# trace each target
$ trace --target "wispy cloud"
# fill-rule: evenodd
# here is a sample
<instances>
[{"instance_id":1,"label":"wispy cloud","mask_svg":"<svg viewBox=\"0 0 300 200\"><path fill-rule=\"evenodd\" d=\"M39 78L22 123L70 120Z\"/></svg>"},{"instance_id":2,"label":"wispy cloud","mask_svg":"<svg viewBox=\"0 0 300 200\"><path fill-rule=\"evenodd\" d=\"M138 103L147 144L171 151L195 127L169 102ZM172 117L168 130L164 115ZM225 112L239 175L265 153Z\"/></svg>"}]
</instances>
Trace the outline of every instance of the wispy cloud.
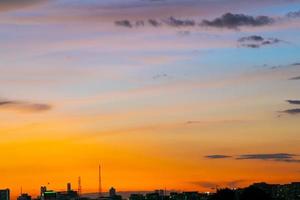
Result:
<instances>
[{"instance_id":1,"label":"wispy cloud","mask_svg":"<svg viewBox=\"0 0 300 200\"><path fill-rule=\"evenodd\" d=\"M263 46L275 44L282 42L284 42L283 41L277 38L265 38L261 36L255 35L250 35L252 36L243 37L239 39L238 40L239 45L243 47L254 48L259 48Z\"/></svg>"},{"instance_id":2,"label":"wispy cloud","mask_svg":"<svg viewBox=\"0 0 300 200\"><path fill-rule=\"evenodd\" d=\"M224 155L216 154L214 155L209 155L205 156L205 158L212 159L219 159L230 158L233 156Z\"/></svg>"},{"instance_id":3,"label":"wispy cloud","mask_svg":"<svg viewBox=\"0 0 300 200\"><path fill-rule=\"evenodd\" d=\"M300 17L300 9L299 11L295 11L287 13L286 16L289 18L296 18Z\"/></svg>"},{"instance_id":4,"label":"wispy cloud","mask_svg":"<svg viewBox=\"0 0 300 200\"><path fill-rule=\"evenodd\" d=\"M300 108L296 108L294 109L290 109L282 111L279 112L292 115L299 115L300 113Z\"/></svg>"},{"instance_id":5,"label":"wispy cloud","mask_svg":"<svg viewBox=\"0 0 300 200\"><path fill-rule=\"evenodd\" d=\"M201 24L201 25L206 26L208 26L218 28L223 28L236 29L242 26L262 26L269 25L273 23L274 23L274 19L267 16L259 16L255 17L248 15L242 14L238 14L226 13L220 17L216 18L213 20L203 20Z\"/></svg>"},{"instance_id":6,"label":"wispy cloud","mask_svg":"<svg viewBox=\"0 0 300 200\"><path fill-rule=\"evenodd\" d=\"M300 80L300 76L296 76L298 77L293 77L288 80Z\"/></svg>"},{"instance_id":7,"label":"wispy cloud","mask_svg":"<svg viewBox=\"0 0 300 200\"><path fill-rule=\"evenodd\" d=\"M294 154L284 153L276 153L274 154L245 154L241 155L236 158L238 160L268 160L272 161L289 162L300 162L300 160L299 160L294 157L298 156Z\"/></svg>"},{"instance_id":8,"label":"wispy cloud","mask_svg":"<svg viewBox=\"0 0 300 200\"><path fill-rule=\"evenodd\" d=\"M167 25L175 27L182 27L195 26L196 24L197 23L193 20L189 19L185 19L181 20L182 19L176 19L175 17L171 17L163 21L167 24Z\"/></svg>"},{"instance_id":9,"label":"wispy cloud","mask_svg":"<svg viewBox=\"0 0 300 200\"><path fill-rule=\"evenodd\" d=\"M120 20L116 20L115 23L116 26L121 26L129 28L138 27L143 27L149 25L147 26L156 27L164 26L173 27L178 27L176 28L183 27L192 27L197 25L195 20L189 19L181 19L171 16L171 17L158 20L156 19L151 18L146 20L138 19L140 20L130 20L126 19Z\"/></svg>"},{"instance_id":10,"label":"wispy cloud","mask_svg":"<svg viewBox=\"0 0 300 200\"><path fill-rule=\"evenodd\" d=\"M207 123L211 124L216 123L221 124L240 123L244 123L249 122L251 121L243 120L237 120L231 119L233 120L228 119L230 120L223 120L207 121L196 120L192 121L194 120L186 121L187 126L188 125L199 124L209 124Z\"/></svg>"},{"instance_id":11,"label":"wispy cloud","mask_svg":"<svg viewBox=\"0 0 300 200\"><path fill-rule=\"evenodd\" d=\"M294 104L299 105L300 104L300 100L285 100L290 104Z\"/></svg>"},{"instance_id":12,"label":"wispy cloud","mask_svg":"<svg viewBox=\"0 0 300 200\"><path fill-rule=\"evenodd\" d=\"M32 112L40 112L47 111L52 109L52 106L48 104L37 103L33 103L21 101L4 100L0 100L0 109L3 108L15 110L19 111Z\"/></svg>"},{"instance_id":13,"label":"wispy cloud","mask_svg":"<svg viewBox=\"0 0 300 200\"><path fill-rule=\"evenodd\" d=\"M132 23L128 20L122 20L118 21L115 21L115 23L117 26L121 26L129 28L132 28L133 27Z\"/></svg>"},{"instance_id":14,"label":"wispy cloud","mask_svg":"<svg viewBox=\"0 0 300 200\"><path fill-rule=\"evenodd\" d=\"M275 153L273 154L244 154L236 156L225 155L219 154L221 155L212 155L204 156L204 158L213 159L222 159L233 158L236 160L252 160L271 161L281 162L294 163L300 163L300 159L297 159L297 156L299 155L287 153Z\"/></svg>"},{"instance_id":15,"label":"wispy cloud","mask_svg":"<svg viewBox=\"0 0 300 200\"><path fill-rule=\"evenodd\" d=\"M158 27L162 25L161 24L158 20L154 19L148 19L148 23L152 26L154 27Z\"/></svg>"},{"instance_id":16,"label":"wispy cloud","mask_svg":"<svg viewBox=\"0 0 300 200\"><path fill-rule=\"evenodd\" d=\"M151 78L153 79L156 80L158 79L167 78L168 76L168 74L164 73L160 73L155 75Z\"/></svg>"},{"instance_id":17,"label":"wispy cloud","mask_svg":"<svg viewBox=\"0 0 300 200\"><path fill-rule=\"evenodd\" d=\"M290 64L293 66L300 66L300 63L297 62L295 63Z\"/></svg>"},{"instance_id":18,"label":"wispy cloud","mask_svg":"<svg viewBox=\"0 0 300 200\"><path fill-rule=\"evenodd\" d=\"M165 26L172 27L178 27L176 28L185 27L213 27L218 28L237 29L243 26L258 27L272 24L276 21L272 18L267 16L259 16L255 17L250 15L238 14L227 13L213 20L209 20L205 19L201 21L197 21L193 19L182 19L171 16L167 18L163 18L159 20L151 18L146 20L140 19L131 21L127 19L118 20L114 21L117 26L121 26L129 28L136 27L142 27L148 25L155 27ZM268 40L263 41L263 43L267 44Z\"/></svg>"}]
</instances>

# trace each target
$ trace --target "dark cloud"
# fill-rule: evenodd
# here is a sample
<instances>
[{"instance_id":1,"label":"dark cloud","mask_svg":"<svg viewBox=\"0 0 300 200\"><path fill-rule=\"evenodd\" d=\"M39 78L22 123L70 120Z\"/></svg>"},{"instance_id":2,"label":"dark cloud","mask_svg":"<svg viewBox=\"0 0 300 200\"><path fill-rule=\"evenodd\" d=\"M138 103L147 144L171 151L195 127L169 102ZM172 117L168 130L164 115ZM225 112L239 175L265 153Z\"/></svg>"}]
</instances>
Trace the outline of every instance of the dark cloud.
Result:
<instances>
[{"instance_id":1,"label":"dark cloud","mask_svg":"<svg viewBox=\"0 0 300 200\"><path fill-rule=\"evenodd\" d=\"M151 26L156 27L161 26L161 23L154 19L148 19L148 22Z\"/></svg>"},{"instance_id":2,"label":"dark cloud","mask_svg":"<svg viewBox=\"0 0 300 200\"><path fill-rule=\"evenodd\" d=\"M279 112L292 115L296 115L300 114L300 108L296 108L294 109L290 109L282 111Z\"/></svg>"},{"instance_id":3,"label":"dark cloud","mask_svg":"<svg viewBox=\"0 0 300 200\"><path fill-rule=\"evenodd\" d=\"M205 156L205 158L212 159L218 159L231 158L232 156L225 155L221 155L215 154L217 155L209 155Z\"/></svg>"},{"instance_id":4,"label":"dark cloud","mask_svg":"<svg viewBox=\"0 0 300 200\"><path fill-rule=\"evenodd\" d=\"M25 102L21 101L11 101L4 100L0 101L0 108L4 108L16 110L21 111L38 112L47 111L53 108L52 107L52 106L48 104L34 103Z\"/></svg>"},{"instance_id":5,"label":"dark cloud","mask_svg":"<svg viewBox=\"0 0 300 200\"><path fill-rule=\"evenodd\" d=\"M247 154L241 155L236 158L238 160L264 160L271 161L288 162L300 162L300 160L299 160L294 157L298 156L294 154L282 153L276 153L274 154ZM300 113L300 108L299 111Z\"/></svg>"},{"instance_id":6,"label":"dark cloud","mask_svg":"<svg viewBox=\"0 0 300 200\"><path fill-rule=\"evenodd\" d=\"M291 64L285 65L279 65L270 67L269 69L273 70L287 68L291 67L295 67L300 66L300 63L296 62ZM265 67L267 67L266 65Z\"/></svg>"},{"instance_id":7,"label":"dark cloud","mask_svg":"<svg viewBox=\"0 0 300 200\"><path fill-rule=\"evenodd\" d=\"M300 66L300 63L293 63L290 65L295 66Z\"/></svg>"},{"instance_id":8,"label":"dark cloud","mask_svg":"<svg viewBox=\"0 0 300 200\"><path fill-rule=\"evenodd\" d=\"M269 38L265 40L262 42L262 45L266 45L275 44L283 41L277 38Z\"/></svg>"},{"instance_id":9,"label":"dark cloud","mask_svg":"<svg viewBox=\"0 0 300 200\"><path fill-rule=\"evenodd\" d=\"M280 42L282 42L283 41L277 38L265 38L261 36L256 35L252 35L252 36L243 37L239 39L238 40L239 45L243 47L252 48L259 48L263 46L269 45L276 44Z\"/></svg>"},{"instance_id":10,"label":"dark cloud","mask_svg":"<svg viewBox=\"0 0 300 200\"><path fill-rule=\"evenodd\" d=\"M136 27L142 27L146 25L149 25L153 27L159 27L165 25L175 27L182 27L195 26L195 22L192 20L180 20L173 17L170 17L170 18L162 20L161 21L156 19L140 20L135 21L123 20L115 21L115 23L117 26L121 26L129 28Z\"/></svg>"},{"instance_id":11,"label":"dark cloud","mask_svg":"<svg viewBox=\"0 0 300 200\"><path fill-rule=\"evenodd\" d=\"M168 25L174 27L180 27L195 26L196 22L194 20L186 19L183 20L174 18L175 17L171 17L163 21Z\"/></svg>"},{"instance_id":12,"label":"dark cloud","mask_svg":"<svg viewBox=\"0 0 300 200\"><path fill-rule=\"evenodd\" d=\"M288 80L300 80L300 76L296 76L298 77L293 77Z\"/></svg>"},{"instance_id":13,"label":"dark cloud","mask_svg":"<svg viewBox=\"0 0 300 200\"><path fill-rule=\"evenodd\" d=\"M271 18L267 16L259 16L255 17L247 15L242 14L238 14L226 13L220 17L210 21L208 20L203 20L201 24L202 26L206 26L220 28L225 28L236 29L240 27L241 26L260 26L269 25L273 23L274 23L274 19Z\"/></svg>"},{"instance_id":14,"label":"dark cloud","mask_svg":"<svg viewBox=\"0 0 300 200\"><path fill-rule=\"evenodd\" d=\"M288 103L293 104L300 105L300 100L286 100Z\"/></svg>"},{"instance_id":15,"label":"dark cloud","mask_svg":"<svg viewBox=\"0 0 300 200\"><path fill-rule=\"evenodd\" d=\"M264 41L264 38L261 36L256 35L252 35L252 36L243 37L238 40L240 42L255 41L259 41L260 42Z\"/></svg>"},{"instance_id":16,"label":"dark cloud","mask_svg":"<svg viewBox=\"0 0 300 200\"><path fill-rule=\"evenodd\" d=\"M115 21L115 24L118 26L127 27L128 28L132 28L133 26L131 22L132 21L126 20L121 20L119 21Z\"/></svg>"},{"instance_id":17,"label":"dark cloud","mask_svg":"<svg viewBox=\"0 0 300 200\"><path fill-rule=\"evenodd\" d=\"M135 26L138 27L146 25L144 24L146 23L142 20L139 20L135 22ZM130 23L129 25L131 25Z\"/></svg>"},{"instance_id":18,"label":"dark cloud","mask_svg":"<svg viewBox=\"0 0 300 200\"><path fill-rule=\"evenodd\" d=\"M298 11L286 13L288 14L286 16L289 18L296 18L300 17L300 10Z\"/></svg>"},{"instance_id":19,"label":"dark cloud","mask_svg":"<svg viewBox=\"0 0 300 200\"><path fill-rule=\"evenodd\" d=\"M174 27L193 27L197 25L204 26L214 27L218 28L222 28L237 29L242 26L260 26L269 25L275 22L273 18L266 16L259 16L255 17L243 14L237 14L227 13L219 17L212 20L203 20L200 23L192 19L179 19L172 16L168 18L163 18L160 22L155 19L149 18L148 20L144 20L151 26L156 27L163 25ZM241 42L243 42L242 39L247 40L256 41L260 41L264 44L269 44L279 42L276 38L267 40L263 40L260 36L251 36L246 38L241 38ZM122 26L131 28L136 23L129 20L124 19L124 20L115 21L115 25Z\"/></svg>"},{"instance_id":20,"label":"dark cloud","mask_svg":"<svg viewBox=\"0 0 300 200\"><path fill-rule=\"evenodd\" d=\"M205 156L205 158L212 159L223 159L232 158L236 160L253 160L272 161L280 162L293 163L300 163L300 159L297 159L298 155L294 154L284 153L276 153L272 154L244 154L236 156L224 155L223 154L209 155ZM299 108L299 112L300 114L300 110Z\"/></svg>"},{"instance_id":21,"label":"dark cloud","mask_svg":"<svg viewBox=\"0 0 300 200\"><path fill-rule=\"evenodd\" d=\"M154 27L158 27L164 25L170 26L173 27L184 27L195 26L196 24L196 22L194 20L186 19L183 20L175 18L176 17L172 17L165 19L161 20L161 22L155 19L149 19L145 21L143 20L132 21L128 20L121 20L115 21L115 23L117 26L121 26L129 28L132 28L134 24L137 26L144 26L146 21L150 26Z\"/></svg>"}]
</instances>

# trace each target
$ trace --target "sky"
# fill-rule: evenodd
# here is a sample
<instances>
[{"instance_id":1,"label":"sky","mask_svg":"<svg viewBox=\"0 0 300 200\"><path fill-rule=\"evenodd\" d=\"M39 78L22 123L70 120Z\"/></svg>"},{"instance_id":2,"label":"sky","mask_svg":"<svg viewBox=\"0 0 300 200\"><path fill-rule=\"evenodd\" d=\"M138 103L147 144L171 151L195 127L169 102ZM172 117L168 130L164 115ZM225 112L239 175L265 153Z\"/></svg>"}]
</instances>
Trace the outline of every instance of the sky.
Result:
<instances>
[{"instance_id":1,"label":"sky","mask_svg":"<svg viewBox=\"0 0 300 200\"><path fill-rule=\"evenodd\" d=\"M102 166L102 186L105 191L113 186L120 191L154 190L160 188L183 190L211 191L218 187L244 187L254 182L287 183L300 180L300 137L299 133L300 107L300 0L256 0L250 1L224 0L5 0L0 0L0 148L1 155L0 170L0 188L10 188L14 197L21 191L37 195L42 184L50 189L63 190L67 182L71 182L76 190L79 175L82 183L82 193L98 191L98 164Z\"/></svg>"}]
</instances>

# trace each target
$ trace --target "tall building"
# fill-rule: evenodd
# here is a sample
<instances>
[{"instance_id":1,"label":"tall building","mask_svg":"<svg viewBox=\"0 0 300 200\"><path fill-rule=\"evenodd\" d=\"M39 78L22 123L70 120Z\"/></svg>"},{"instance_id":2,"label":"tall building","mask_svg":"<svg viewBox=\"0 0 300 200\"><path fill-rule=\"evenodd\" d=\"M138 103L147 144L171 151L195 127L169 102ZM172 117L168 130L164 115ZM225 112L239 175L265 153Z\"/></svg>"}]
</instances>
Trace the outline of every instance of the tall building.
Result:
<instances>
[{"instance_id":1,"label":"tall building","mask_svg":"<svg viewBox=\"0 0 300 200\"><path fill-rule=\"evenodd\" d=\"M4 190L0 190L0 200L10 200L10 190L8 189L2 189Z\"/></svg>"},{"instance_id":2,"label":"tall building","mask_svg":"<svg viewBox=\"0 0 300 200\"><path fill-rule=\"evenodd\" d=\"M71 183L67 183L67 190L68 192L72 190L71 187Z\"/></svg>"}]
</instances>

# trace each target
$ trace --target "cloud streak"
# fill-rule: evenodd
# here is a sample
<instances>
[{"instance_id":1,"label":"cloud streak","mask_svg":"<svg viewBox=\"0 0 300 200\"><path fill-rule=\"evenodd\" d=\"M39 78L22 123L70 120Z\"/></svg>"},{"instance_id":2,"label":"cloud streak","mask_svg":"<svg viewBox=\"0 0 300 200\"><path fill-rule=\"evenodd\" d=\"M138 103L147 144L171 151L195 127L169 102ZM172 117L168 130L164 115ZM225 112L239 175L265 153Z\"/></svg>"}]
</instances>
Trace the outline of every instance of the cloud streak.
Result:
<instances>
[{"instance_id":1,"label":"cloud streak","mask_svg":"<svg viewBox=\"0 0 300 200\"><path fill-rule=\"evenodd\" d=\"M296 108L294 109L290 109L282 111L279 112L287 114L292 115L296 115L300 114L300 108Z\"/></svg>"},{"instance_id":2,"label":"cloud streak","mask_svg":"<svg viewBox=\"0 0 300 200\"><path fill-rule=\"evenodd\" d=\"M294 157L298 156L294 154L282 153L277 153L273 154L247 154L241 155L236 158L238 160L263 160L272 161L289 162L293 162L300 163L300 160L299 160Z\"/></svg>"},{"instance_id":3,"label":"cloud streak","mask_svg":"<svg viewBox=\"0 0 300 200\"><path fill-rule=\"evenodd\" d=\"M224 155L216 154L214 155L209 155L205 156L205 158L212 159L221 159L230 158L233 156Z\"/></svg>"},{"instance_id":4,"label":"cloud streak","mask_svg":"<svg viewBox=\"0 0 300 200\"><path fill-rule=\"evenodd\" d=\"M159 20L151 18L146 20L133 20L131 21L127 19L119 20L115 20L115 25L130 28L134 27L139 27L147 25L154 27L158 27L164 25L164 26L180 28L181 27L211 27L218 28L237 29L243 26L257 27L269 25L273 24L276 20L272 18L267 16L253 16L242 14L227 13L213 20L209 20L205 19L199 22L193 19L180 19L173 16L168 18L164 18ZM262 42L268 43L268 40Z\"/></svg>"},{"instance_id":5,"label":"cloud streak","mask_svg":"<svg viewBox=\"0 0 300 200\"><path fill-rule=\"evenodd\" d=\"M300 80L300 76L296 76L298 77L293 77L288 80Z\"/></svg>"},{"instance_id":6,"label":"cloud streak","mask_svg":"<svg viewBox=\"0 0 300 200\"><path fill-rule=\"evenodd\" d=\"M298 11L296 11L287 13L286 17L291 18L296 18L300 17L300 10Z\"/></svg>"},{"instance_id":7,"label":"cloud streak","mask_svg":"<svg viewBox=\"0 0 300 200\"><path fill-rule=\"evenodd\" d=\"M233 158L236 160L252 160L271 161L281 162L294 163L300 163L300 160L296 158L299 155L287 153L275 153L273 154L244 154L236 156L225 155L219 154L221 155L210 155L204 156L204 158L211 159L222 159Z\"/></svg>"},{"instance_id":8,"label":"cloud streak","mask_svg":"<svg viewBox=\"0 0 300 200\"><path fill-rule=\"evenodd\" d=\"M48 104L37 103L33 103L20 101L2 100L0 100L0 109L2 108L15 110L19 111L32 112L40 112L47 111L52 109L52 106Z\"/></svg>"},{"instance_id":9,"label":"cloud streak","mask_svg":"<svg viewBox=\"0 0 300 200\"><path fill-rule=\"evenodd\" d=\"M220 17L216 18L213 20L203 20L201 24L202 26L206 26L218 28L223 28L236 29L242 26L253 26L253 27L269 25L274 23L274 19L271 18L267 16L259 16L255 17L248 15L242 14L238 14L226 13Z\"/></svg>"},{"instance_id":10,"label":"cloud streak","mask_svg":"<svg viewBox=\"0 0 300 200\"><path fill-rule=\"evenodd\" d=\"M259 48L263 46L276 44L281 42L283 41L277 38L265 38L261 36L255 35L250 35L252 36L242 37L239 39L238 40L239 45L243 47L252 48Z\"/></svg>"},{"instance_id":11,"label":"cloud streak","mask_svg":"<svg viewBox=\"0 0 300 200\"><path fill-rule=\"evenodd\" d=\"M285 100L290 104L300 105L300 100Z\"/></svg>"}]
</instances>

